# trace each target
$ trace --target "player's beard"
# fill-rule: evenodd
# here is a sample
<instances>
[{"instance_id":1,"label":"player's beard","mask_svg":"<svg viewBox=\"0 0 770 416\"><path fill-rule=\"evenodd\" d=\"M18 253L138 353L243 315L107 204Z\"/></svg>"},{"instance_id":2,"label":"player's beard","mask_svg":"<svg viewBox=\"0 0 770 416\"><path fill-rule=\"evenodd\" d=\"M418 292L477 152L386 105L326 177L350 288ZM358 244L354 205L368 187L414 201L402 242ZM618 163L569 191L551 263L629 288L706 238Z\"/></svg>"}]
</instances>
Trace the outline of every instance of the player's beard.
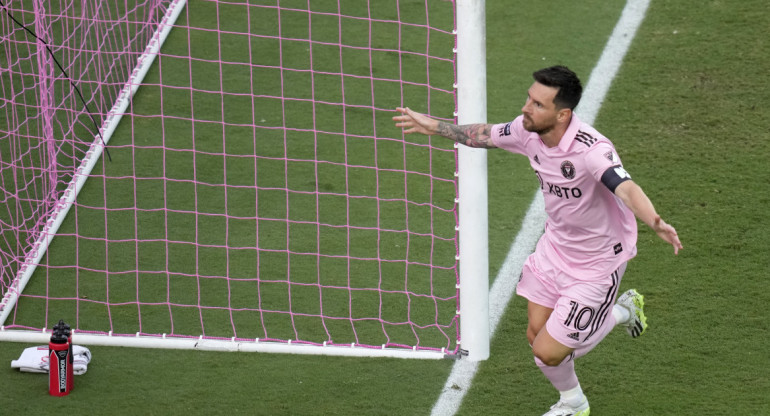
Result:
<instances>
[{"instance_id":1,"label":"player's beard","mask_svg":"<svg viewBox=\"0 0 770 416\"><path fill-rule=\"evenodd\" d=\"M547 133L553 129L556 123L552 123L547 125L536 125L531 119L524 115L523 124L524 129L530 132L537 133L538 135L542 135Z\"/></svg>"}]
</instances>

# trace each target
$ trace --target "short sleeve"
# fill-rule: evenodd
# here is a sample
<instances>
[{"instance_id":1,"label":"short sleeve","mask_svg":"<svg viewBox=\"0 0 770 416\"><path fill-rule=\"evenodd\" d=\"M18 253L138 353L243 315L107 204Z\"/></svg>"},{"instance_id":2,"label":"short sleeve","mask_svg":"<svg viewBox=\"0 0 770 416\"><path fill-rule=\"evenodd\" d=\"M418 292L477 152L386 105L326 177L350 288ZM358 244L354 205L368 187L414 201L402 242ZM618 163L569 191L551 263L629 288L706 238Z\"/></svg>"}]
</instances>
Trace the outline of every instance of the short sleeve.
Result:
<instances>
[{"instance_id":1,"label":"short sleeve","mask_svg":"<svg viewBox=\"0 0 770 416\"><path fill-rule=\"evenodd\" d=\"M529 133L523 128L522 115L512 121L505 123L497 124L493 125L490 132L492 142L496 147L504 149L514 153L525 154L524 150L525 146L525 140Z\"/></svg>"},{"instance_id":2,"label":"short sleeve","mask_svg":"<svg viewBox=\"0 0 770 416\"><path fill-rule=\"evenodd\" d=\"M611 143L603 141L597 143L586 153L585 160L586 166L591 174L597 181L601 181L602 176L607 169L613 167L622 166L620 159Z\"/></svg>"}]
</instances>

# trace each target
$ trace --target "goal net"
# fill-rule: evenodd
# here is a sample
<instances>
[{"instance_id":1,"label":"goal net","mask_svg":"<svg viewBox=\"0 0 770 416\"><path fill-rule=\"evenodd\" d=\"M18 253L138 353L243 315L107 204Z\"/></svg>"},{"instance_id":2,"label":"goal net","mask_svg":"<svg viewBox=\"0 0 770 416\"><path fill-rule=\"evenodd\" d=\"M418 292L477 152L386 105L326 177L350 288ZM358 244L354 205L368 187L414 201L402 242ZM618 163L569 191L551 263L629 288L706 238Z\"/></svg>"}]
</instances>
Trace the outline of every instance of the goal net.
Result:
<instances>
[{"instance_id":1,"label":"goal net","mask_svg":"<svg viewBox=\"0 0 770 416\"><path fill-rule=\"evenodd\" d=\"M416 353L439 356L459 354L456 151L447 139L404 134L392 124L393 108L404 105L452 122L455 113L454 4L450 1L347 0L161 1L114 2L98 0L4 1L0 21L0 203L0 289L3 293L0 339L40 341L60 318L72 325L81 343L366 355Z\"/></svg>"}]
</instances>

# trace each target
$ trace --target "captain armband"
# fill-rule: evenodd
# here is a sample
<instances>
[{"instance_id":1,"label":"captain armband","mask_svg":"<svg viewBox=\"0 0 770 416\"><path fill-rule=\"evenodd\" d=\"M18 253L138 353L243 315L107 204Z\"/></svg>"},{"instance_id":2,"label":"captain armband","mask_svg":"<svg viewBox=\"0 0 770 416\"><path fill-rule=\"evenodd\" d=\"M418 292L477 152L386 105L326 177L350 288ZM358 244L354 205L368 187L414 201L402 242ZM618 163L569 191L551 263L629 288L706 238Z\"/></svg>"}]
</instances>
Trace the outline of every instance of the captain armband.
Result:
<instances>
[{"instance_id":1,"label":"captain armband","mask_svg":"<svg viewBox=\"0 0 770 416\"><path fill-rule=\"evenodd\" d=\"M628 180L631 180L631 177L625 169L621 166L615 166L607 169L603 174L601 178L602 183L611 191L614 193L616 188L622 183Z\"/></svg>"}]
</instances>

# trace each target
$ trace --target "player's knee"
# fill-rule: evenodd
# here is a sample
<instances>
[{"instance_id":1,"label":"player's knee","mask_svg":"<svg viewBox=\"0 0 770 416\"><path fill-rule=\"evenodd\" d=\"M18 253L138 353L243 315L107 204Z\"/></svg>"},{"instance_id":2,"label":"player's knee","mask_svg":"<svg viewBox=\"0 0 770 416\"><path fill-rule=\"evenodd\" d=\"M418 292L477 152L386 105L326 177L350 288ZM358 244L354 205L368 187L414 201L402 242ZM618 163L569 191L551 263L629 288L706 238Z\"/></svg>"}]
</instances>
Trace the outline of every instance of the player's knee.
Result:
<instances>
[{"instance_id":1,"label":"player's knee","mask_svg":"<svg viewBox=\"0 0 770 416\"><path fill-rule=\"evenodd\" d=\"M533 352L536 358L545 365L551 367L559 366L566 357L565 356L553 354L546 351L539 351L533 348Z\"/></svg>"},{"instance_id":2,"label":"player's knee","mask_svg":"<svg viewBox=\"0 0 770 416\"><path fill-rule=\"evenodd\" d=\"M527 338L529 342L530 346L534 345L534 341L539 331L535 328L533 326L529 325L526 332Z\"/></svg>"}]
</instances>

